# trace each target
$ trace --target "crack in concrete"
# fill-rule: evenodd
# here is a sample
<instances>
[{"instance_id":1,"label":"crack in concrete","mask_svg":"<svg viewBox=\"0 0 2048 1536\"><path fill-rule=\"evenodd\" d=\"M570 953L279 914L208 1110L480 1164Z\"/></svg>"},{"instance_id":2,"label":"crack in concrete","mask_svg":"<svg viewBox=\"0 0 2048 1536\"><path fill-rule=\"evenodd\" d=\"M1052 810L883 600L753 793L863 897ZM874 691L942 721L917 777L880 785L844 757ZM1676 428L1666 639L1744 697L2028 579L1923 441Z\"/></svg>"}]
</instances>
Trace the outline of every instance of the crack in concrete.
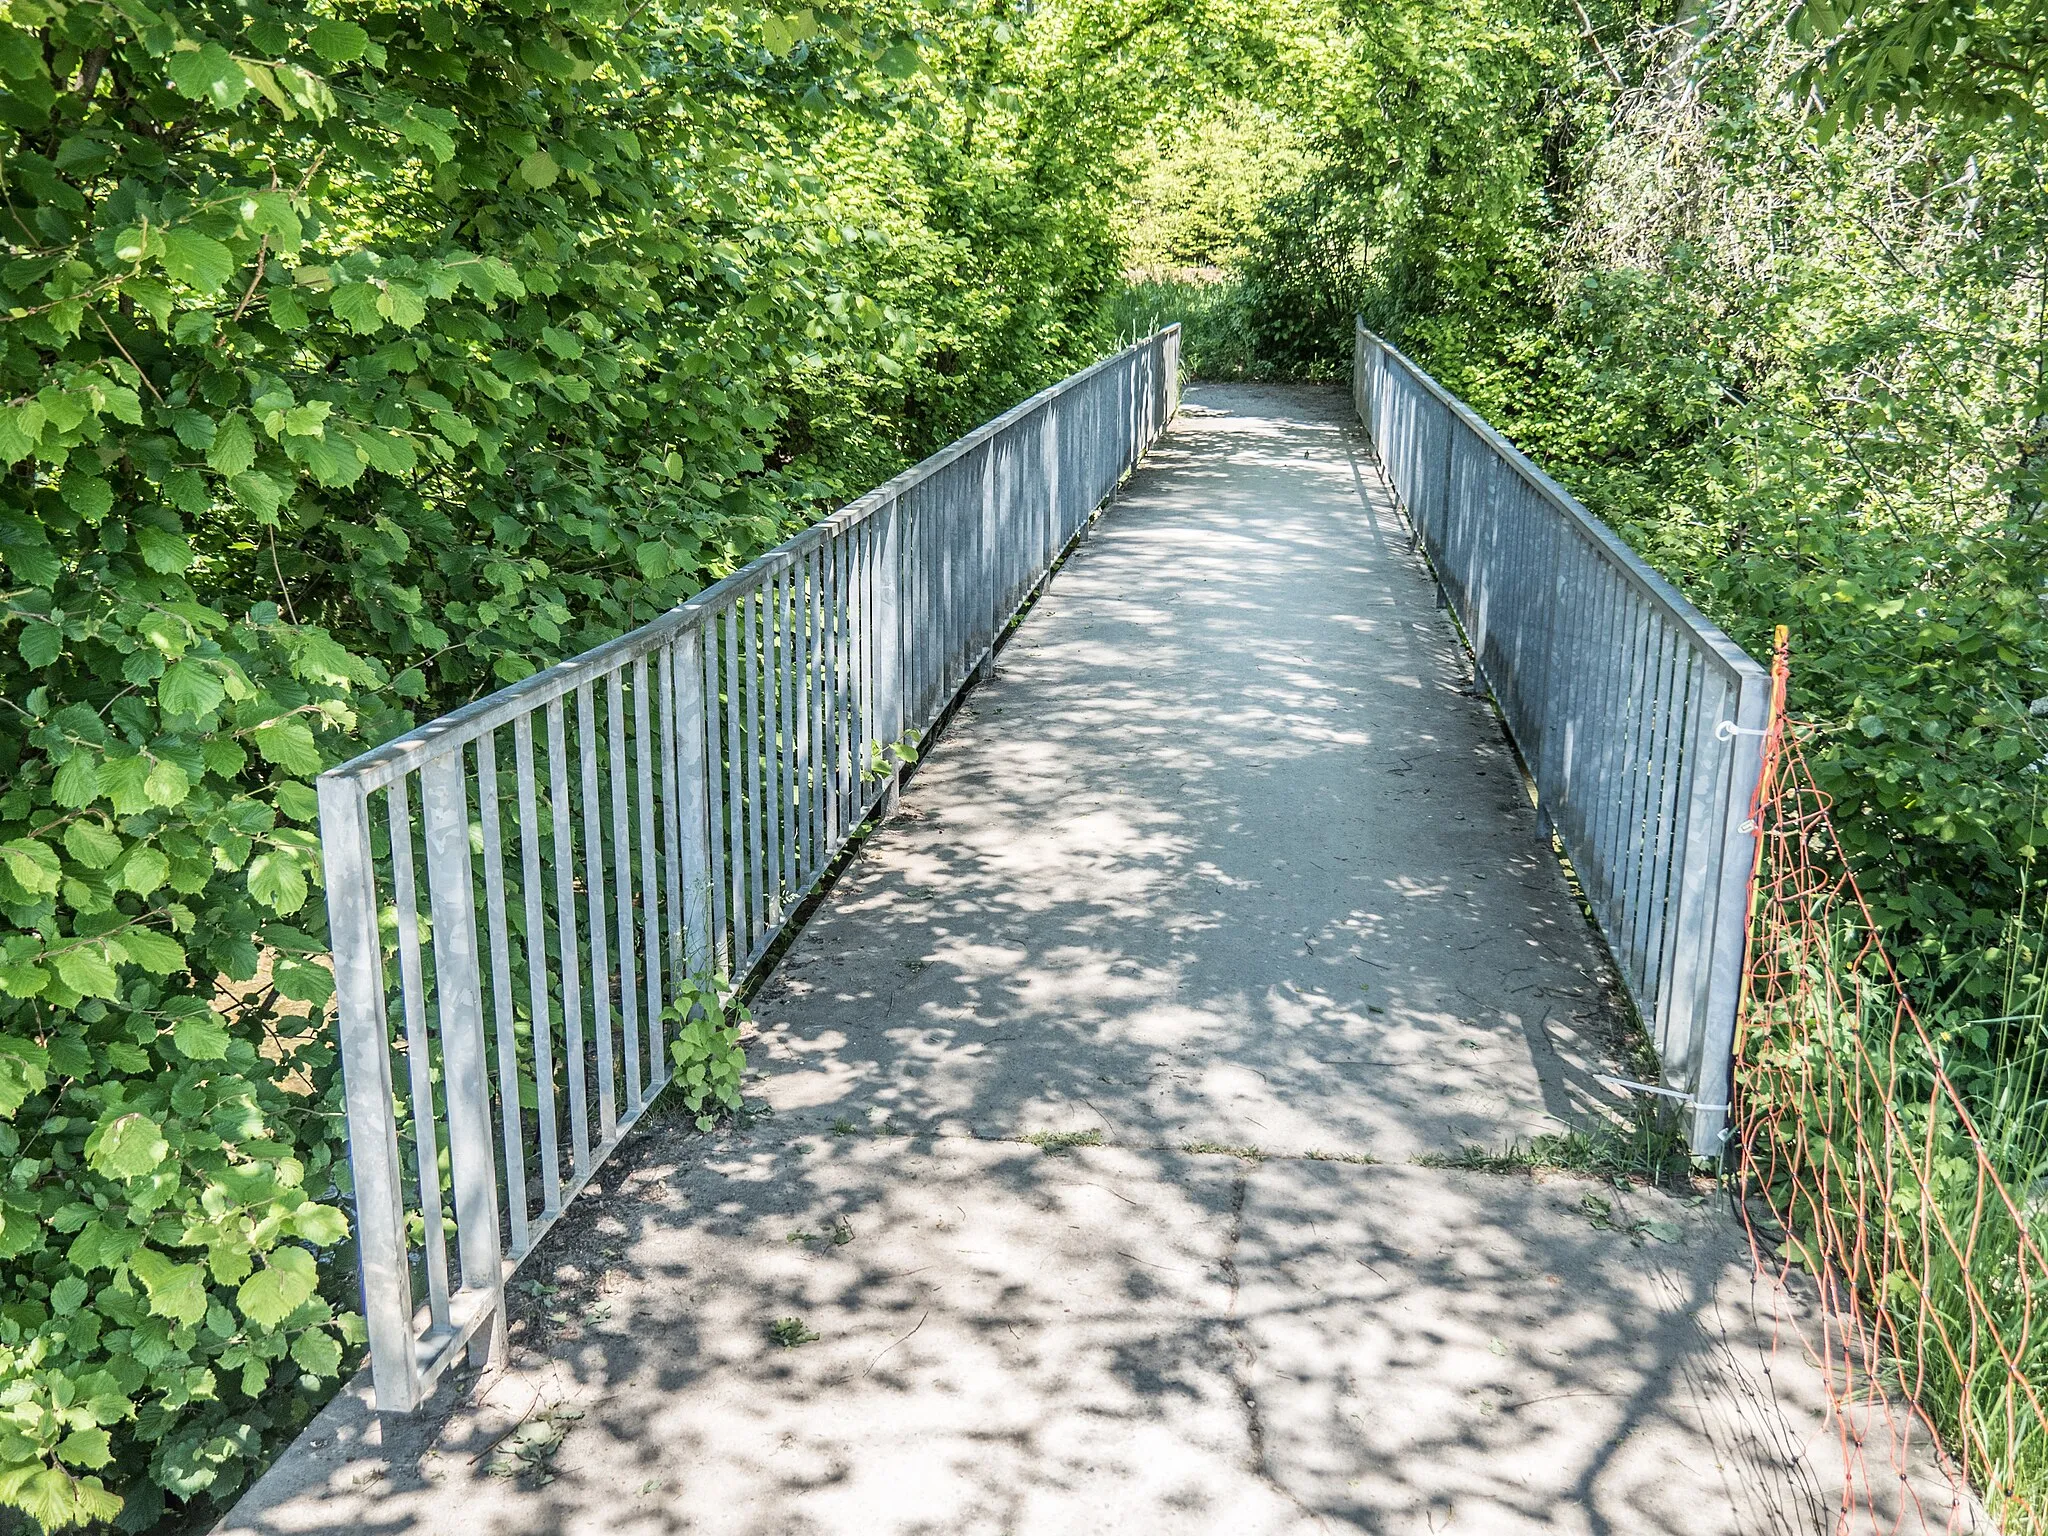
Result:
<instances>
[{"instance_id":1,"label":"crack in concrete","mask_svg":"<svg viewBox=\"0 0 2048 1536\"><path fill-rule=\"evenodd\" d=\"M1309 1505L1275 1475L1268 1461L1265 1429L1251 1373L1258 1357L1238 1311L1241 1282L1236 1260L1242 1237L1244 1209L1248 1195L1250 1172L1242 1172L1232 1181L1230 1225L1226 1247L1220 1266L1228 1281L1229 1295L1224 1322L1231 1339L1233 1363L1228 1372L1231 1385L1243 1407L1251 1472L1323 1531L1331 1529L1322 1514Z\"/></svg>"}]
</instances>

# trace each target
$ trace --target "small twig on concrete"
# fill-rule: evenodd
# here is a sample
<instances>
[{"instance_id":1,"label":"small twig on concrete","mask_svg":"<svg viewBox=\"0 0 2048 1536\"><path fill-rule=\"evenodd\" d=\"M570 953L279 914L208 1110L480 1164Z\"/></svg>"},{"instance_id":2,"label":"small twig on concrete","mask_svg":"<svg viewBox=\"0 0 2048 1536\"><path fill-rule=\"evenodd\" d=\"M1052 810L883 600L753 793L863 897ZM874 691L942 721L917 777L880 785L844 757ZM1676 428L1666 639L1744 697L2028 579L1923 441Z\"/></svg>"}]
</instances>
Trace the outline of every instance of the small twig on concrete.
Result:
<instances>
[{"instance_id":1,"label":"small twig on concrete","mask_svg":"<svg viewBox=\"0 0 2048 1536\"><path fill-rule=\"evenodd\" d=\"M929 1307L909 1332L889 1345L871 1361L863 1375L870 1374L876 1365L890 1352L913 1336L923 1325L929 1314Z\"/></svg>"},{"instance_id":2,"label":"small twig on concrete","mask_svg":"<svg viewBox=\"0 0 2048 1536\"><path fill-rule=\"evenodd\" d=\"M474 1465L493 1452L505 1440L531 1420L540 1403L541 1391L537 1388L527 1410L505 1429L491 1439L469 1460L469 1464Z\"/></svg>"}]
</instances>

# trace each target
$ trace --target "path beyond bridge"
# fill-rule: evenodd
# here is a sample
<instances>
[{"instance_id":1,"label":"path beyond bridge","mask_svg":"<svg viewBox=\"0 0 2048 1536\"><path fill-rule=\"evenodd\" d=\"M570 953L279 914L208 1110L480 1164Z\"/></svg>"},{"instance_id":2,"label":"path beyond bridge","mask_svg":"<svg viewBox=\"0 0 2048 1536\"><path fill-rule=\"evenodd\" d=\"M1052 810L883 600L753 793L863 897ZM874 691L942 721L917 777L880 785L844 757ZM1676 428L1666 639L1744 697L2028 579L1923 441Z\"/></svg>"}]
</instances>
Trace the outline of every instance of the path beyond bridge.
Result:
<instances>
[{"instance_id":1,"label":"path beyond bridge","mask_svg":"<svg viewBox=\"0 0 2048 1536\"><path fill-rule=\"evenodd\" d=\"M446 1384L426 1414L377 1422L360 1381L325 1412L224 1525L235 1533L794 1533L1823 1532L1840 1500L1841 1467L1819 1388L1722 1199L1433 1165L1472 1144L1491 1149L1615 1113L1596 1072L1629 1072L1619 987L1538 827L1519 773L1343 395L1334 389L1202 388L937 737L901 802L833 886L757 1000L747 1123L706 1139L658 1118L625 1144L519 1274L506 1369Z\"/></svg>"}]
</instances>

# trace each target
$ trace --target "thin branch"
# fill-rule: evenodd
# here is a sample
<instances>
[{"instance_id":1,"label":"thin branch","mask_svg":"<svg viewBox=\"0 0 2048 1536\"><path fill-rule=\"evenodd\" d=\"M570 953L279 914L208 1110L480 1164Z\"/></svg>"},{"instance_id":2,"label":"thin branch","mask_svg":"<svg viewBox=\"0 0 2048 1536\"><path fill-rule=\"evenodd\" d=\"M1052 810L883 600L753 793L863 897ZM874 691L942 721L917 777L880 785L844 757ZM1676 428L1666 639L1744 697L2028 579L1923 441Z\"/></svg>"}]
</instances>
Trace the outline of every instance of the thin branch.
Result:
<instances>
[{"instance_id":1,"label":"thin branch","mask_svg":"<svg viewBox=\"0 0 2048 1536\"><path fill-rule=\"evenodd\" d=\"M269 546L270 556L284 602L286 617L295 628L299 623L294 610L290 592L282 575L276 548L276 531L273 526L269 531Z\"/></svg>"},{"instance_id":2,"label":"thin branch","mask_svg":"<svg viewBox=\"0 0 2048 1536\"><path fill-rule=\"evenodd\" d=\"M1599 40L1589 15L1581 0L1572 0L1573 8L1581 21L1583 39L1591 45L1602 66L1618 90L1627 90L1626 83Z\"/></svg>"},{"instance_id":3,"label":"thin branch","mask_svg":"<svg viewBox=\"0 0 2048 1536\"><path fill-rule=\"evenodd\" d=\"M264 275L267 257L268 233L266 232L259 243L259 248L255 271L245 292L231 317L230 324L240 322L253 299L255 293Z\"/></svg>"},{"instance_id":4,"label":"thin branch","mask_svg":"<svg viewBox=\"0 0 2048 1536\"><path fill-rule=\"evenodd\" d=\"M95 318L120 352L141 379L144 385L162 406L166 402L163 396L115 333L104 316L95 306L92 311Z\"/></svg>"}]
</instances>

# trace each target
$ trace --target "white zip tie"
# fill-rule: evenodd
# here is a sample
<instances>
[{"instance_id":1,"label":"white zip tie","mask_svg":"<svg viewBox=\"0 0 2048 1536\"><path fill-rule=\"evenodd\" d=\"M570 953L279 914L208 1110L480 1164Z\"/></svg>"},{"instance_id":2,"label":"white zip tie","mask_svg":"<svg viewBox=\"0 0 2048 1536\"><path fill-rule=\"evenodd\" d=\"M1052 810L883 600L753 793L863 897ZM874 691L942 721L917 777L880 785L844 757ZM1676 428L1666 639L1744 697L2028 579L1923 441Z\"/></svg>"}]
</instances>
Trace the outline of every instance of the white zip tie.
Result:
<instances>
[{"instance_id":1,"label":"white zip tie","mask_svg":"<svg viewBox=\"0 0 2048 1536\"><path fill-rule=\"evenodd\" d=\"M1692 1105L1695 1109L1707 1112L1725 1112L1731 1107L1726 1104L1713 1105L1700 1103L1696 1095L1660 1086L1641 1083L1595 1072L1594 1079L1602 1084L1625 1091L1653 1095Z\"/></svg>"}]
</instances>

